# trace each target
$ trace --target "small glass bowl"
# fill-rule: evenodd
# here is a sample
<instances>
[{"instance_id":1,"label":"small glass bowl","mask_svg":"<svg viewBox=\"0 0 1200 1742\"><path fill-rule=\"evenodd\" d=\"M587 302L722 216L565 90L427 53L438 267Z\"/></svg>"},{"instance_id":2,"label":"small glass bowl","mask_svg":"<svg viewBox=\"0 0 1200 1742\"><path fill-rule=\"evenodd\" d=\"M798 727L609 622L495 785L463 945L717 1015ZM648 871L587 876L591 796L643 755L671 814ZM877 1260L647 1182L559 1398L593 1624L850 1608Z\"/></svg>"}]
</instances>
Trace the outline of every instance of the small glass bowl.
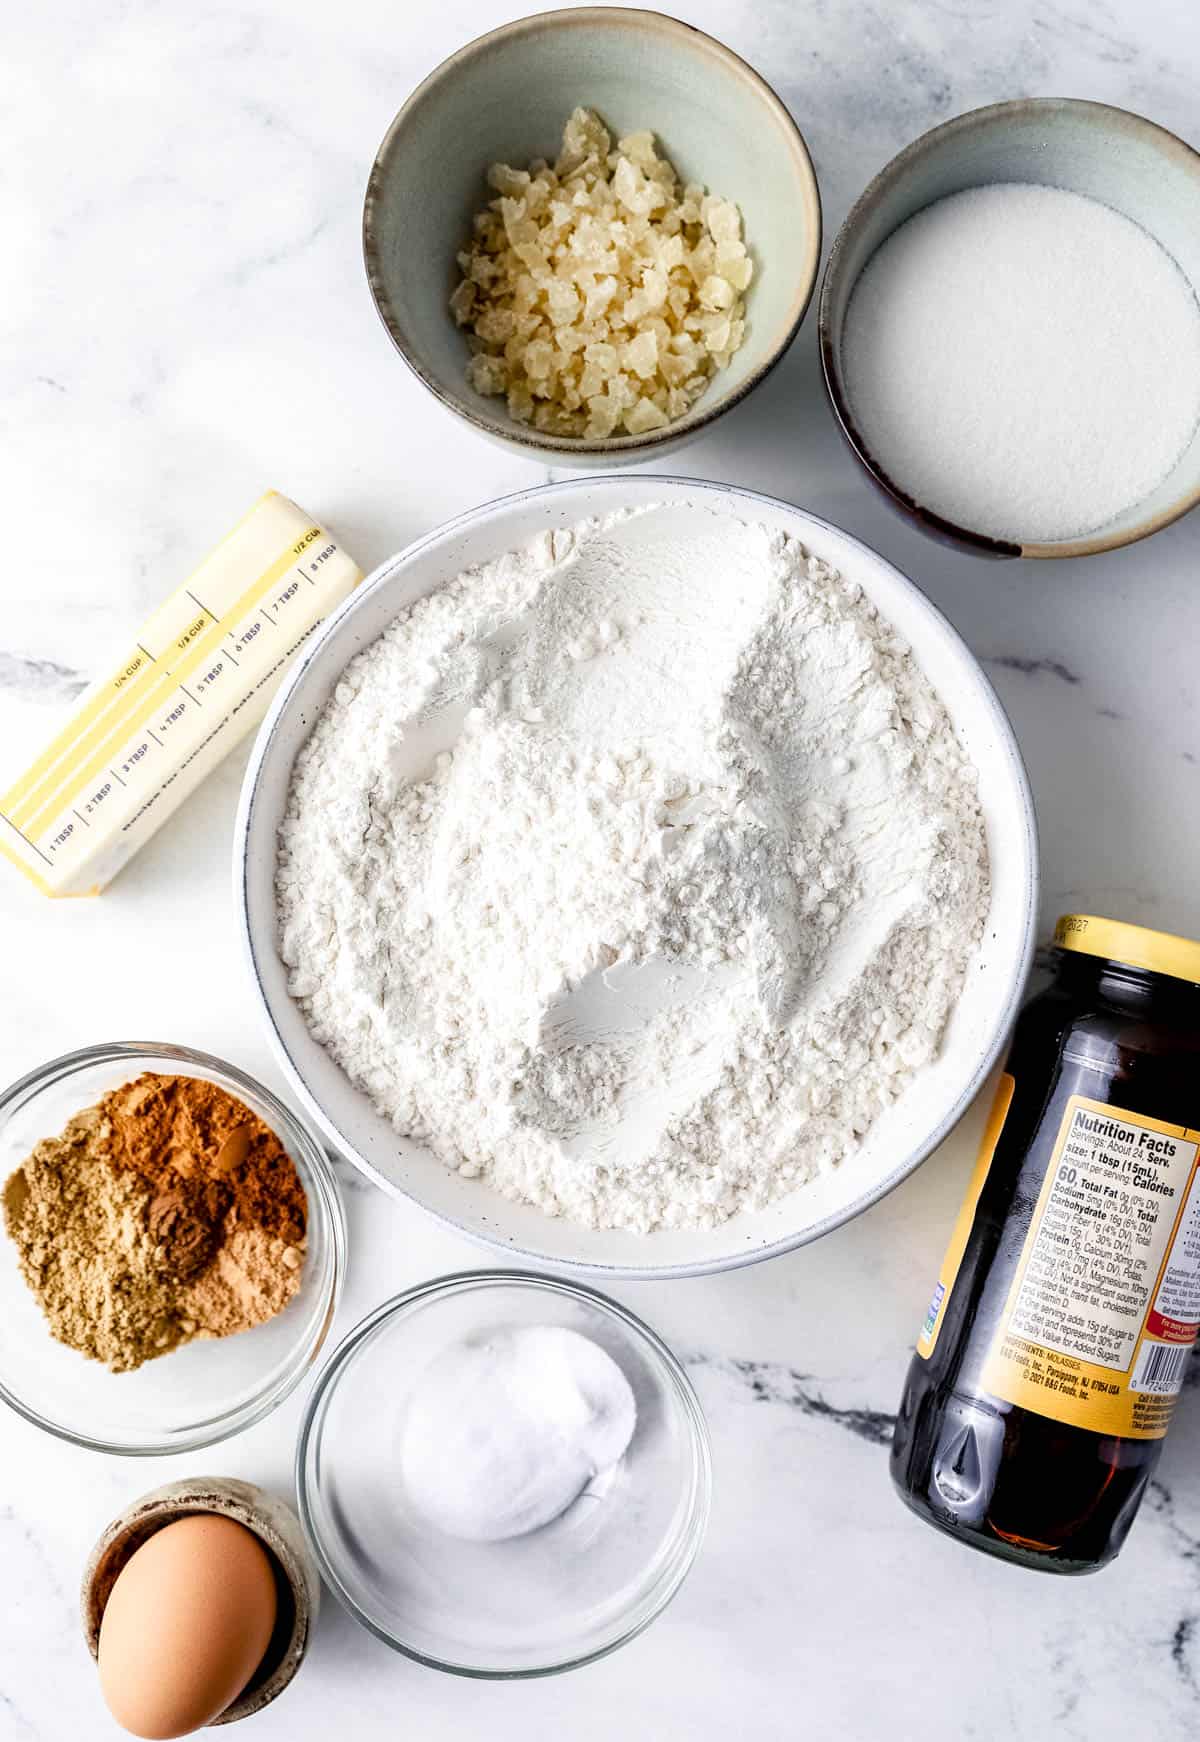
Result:
<instances>
[{"instance_id":1,"label":"small glass bowl","mask_svg":"<svg viewBox=\"0 0 1200 1742\"><path fill-rule=\"evenodd\" d=\"M427 1666L470 1677L514 1680L577 1668L626 1644L657 1617L678 1589L697 1554L708 1520L711 1480L707 1430L698 1400L679 1362L651 1330L620 1305L583 1286L524 1272L482 1271L452 1275L419 1286L383 1304L348 1334L324 1368L308 1399L296 1454L300 1516L325 1581L352 1615L386 1644ZM487 1329L550 1324L576 1330L602 1346L624 1371L638 1404L634 1437L601 1499L586 1491L557 1520L525 1536L489 1543L463 1541L438 1531L406 1507L398 1473L398 1443L403 1411L427 1364L446 1348Z\"/></svg>"},{"instance_id":2,"label":"small glass bowl","mask_svg":"<svg viewBox=\"0 0 1200 1742\"><path fill-rule=\"evenodd\" d=\"M304 1186L308 1207L306 1254L298 1293L284 1310L266 1324L221 1339L199 1339L121 1375L56 1341L18 1268L15 1244L0 1230L0 1397L33 1424L77 1445L102 1452L139 1456L189 1451L223 1440L264 1417L287 1397L315 1361L331 1325L345 1274L345 1221L331 1165L303 1124L267 1089L231 1065L183 1047L151 1043L111 1043L64 1055L32 1072L0 1094L0 1184L43 1138L60 1132L71 1116L144 1071L203 1078L230 1092L266 1122L280 1138Z\"/></svg>"}]
</instances>

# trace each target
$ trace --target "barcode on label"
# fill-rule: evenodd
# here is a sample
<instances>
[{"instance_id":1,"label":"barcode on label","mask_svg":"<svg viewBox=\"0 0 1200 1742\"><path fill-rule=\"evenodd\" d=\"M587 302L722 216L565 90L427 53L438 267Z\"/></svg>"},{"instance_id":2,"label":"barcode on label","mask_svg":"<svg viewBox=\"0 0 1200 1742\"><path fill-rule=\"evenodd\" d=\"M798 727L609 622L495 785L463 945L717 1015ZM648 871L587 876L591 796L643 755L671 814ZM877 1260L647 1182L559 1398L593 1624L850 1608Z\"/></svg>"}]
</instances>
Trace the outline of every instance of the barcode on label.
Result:
<instances>
[{"instance_id":1,"label":"barcode on label","mask_svg":"<svg viewBox=\"0 0 1200 1742\"><path fill-rule=\"evenodd\" d=\"M1157 1395L1173 1395L1180 1390L1192 1346L1188 1344L1167 1344L1147 1341L1142 1346L1130 1387L1135 1392Z\"/></svg>"}]
</instances>

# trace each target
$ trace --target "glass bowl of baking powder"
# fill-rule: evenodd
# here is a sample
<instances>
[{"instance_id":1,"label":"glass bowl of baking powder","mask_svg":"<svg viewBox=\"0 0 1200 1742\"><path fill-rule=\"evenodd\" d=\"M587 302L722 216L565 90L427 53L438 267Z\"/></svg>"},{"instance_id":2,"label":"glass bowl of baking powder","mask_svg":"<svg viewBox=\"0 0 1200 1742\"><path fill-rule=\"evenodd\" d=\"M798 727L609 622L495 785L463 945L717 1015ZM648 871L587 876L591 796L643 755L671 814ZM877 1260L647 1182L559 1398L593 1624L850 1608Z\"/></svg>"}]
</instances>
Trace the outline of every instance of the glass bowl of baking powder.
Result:
<instances>
[{"instance_id":1,"label":"glass bowl of baking powder","mask_svg":"<svg viewBox=\"0 0 1200 1742\"><path fill-rule=\"evenodd\" d=\"M384 1303L352 1330L327 1362L308 1398L297 1450L297 1488L302 1521L325 1582L354 1617L390 1647L430 1667L474 1678L520 1679L575 1669L631 1641L664 1611L694 1563L708 1524L711 1477L707 1429L698 1399L680 1362L652 1330L620 1304L584 1286L526 1271L465 1272L424 1283ZM411 1439L415 1427L439 1462L437 1487L475 1511L501 1508L507 1457L515 1456L513 1491L526 1501L545 1476L544 1466L507 1433L505 1402L547 1412L557 1423L542 1452L582 1413L604 1415L603 1370L611 1365L631 1407L632 1432L622 1432L618 1454L547 1518L501 1535L473 1524L464 1527L428 1510L430 1457L416 1460L424 1479L414 1485ZM429 1434L431 1389L464 1352L477 1388L455 1391L457 1418ZM524 1393L492 1383L487 1362L522 1336L537 1339ZM565 1338L584 1354L582 1390L573 1393L551 1348Z\"/></svg>"}]
</instances>

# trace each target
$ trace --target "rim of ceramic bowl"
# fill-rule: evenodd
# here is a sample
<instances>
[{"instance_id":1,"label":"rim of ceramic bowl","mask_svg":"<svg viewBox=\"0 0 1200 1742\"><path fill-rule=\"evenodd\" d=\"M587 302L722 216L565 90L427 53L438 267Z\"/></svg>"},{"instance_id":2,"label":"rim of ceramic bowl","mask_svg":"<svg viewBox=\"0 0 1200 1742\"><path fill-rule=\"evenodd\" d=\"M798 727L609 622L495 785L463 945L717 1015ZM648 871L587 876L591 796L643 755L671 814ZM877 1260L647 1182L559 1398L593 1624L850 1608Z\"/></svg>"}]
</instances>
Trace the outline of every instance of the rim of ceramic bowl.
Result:
<instances>
[{"instance_id":1,"label":"rim of ceramic bowl","mask_svg":"<svg viewBox=\"0 0 1200 1742\"><path fill-rule=\"evenodd\" d=\"M487 501L445 521L380 564L327 619L285 675L254 742L244 778L234 830L233 860L234 904L242 950L275 1059L305 1111L330 1144L388 1196L414 1205L444 1228L486 1249L557 1274L615 1281L681 1280L739 1269L794 1251L845 1225L886 1197L918 1168L961 1120L1001 1055L1017 1013L1033 957L1040 885L1036 815L1029 778L1012 725L986 672L951 621L908 575L863 541L806 509L750 488L709 480L665 474L624 475L613 473L536 485ZM890 573L953 644L981 690L1021 803L1028 876L1018 948L993 1037L946 1113L906 1157L845 1206L800 1229L751 1250L680 1263L636 1265L564 1258L500 1240L427 1204L419 1193L390 1179L369 1162L311 1090L280 1029L258 963L259 949L275 951L274 932L260 940L250 922L250 833L261 777L290 700L325 639L406 563L428 547L474 523L531 502L546 502L571 491L603 492L665 487L698 496L769 507L829 532Z\"/></svg>"},{"instance_id":2,"label":"rim of ceramic bowl","mask_svg":"<svg viewBox=\"0 0 1200 1742\"><path fill-rule=\"evenodd\" d=\"M757 70L719 40L686 22L650 9L588 6L528 15L474 38L440 63L413 91L389 125L372 164L364 201L362 225L363 256L373 303L392 344L406 365L443 406L489 438L503 437L538 454L606 456L635 459L664 443L695 435L740 403L779 365L801 328L815 290L822 244L822 211L818 181L804 135L780 97ZM513 419L501 429L474 410L465 388L461 399L448 391L428 369L393 312L381 272L375 220L379 183L412 112L444 81L474 59L487 55L497 44L550 29L574 29L599 22L656 32L708 54L729 72L751 86L783 136L805 191L808 243L801 281L789 309L786 327L760 366L736 388L708 403L712 382L691 412L659 429L641 434L595 439L559 436L533 430Z\"/></svg>"},{"instance_id":3,"label":"rim of ceramic bowl","mask_svg":"<svg viewBox=\"0 0 1200 1742\"><path fill-rule=\"evenodd\" d=\"M1186 492L1166 508L1131 527L1116 532L1101 531L1071 540L1014 542L991 537L936 514L895 481L873 455L854 418L841 382L840 332L833 334L831 309L834 289L849 243L884 192L903 179L934 143L972 132L983 122L1032 113L1064 112L1087 113L1103 120L1116 130L1135 133L1180 159L1196 178L1198 211L1200 207L1200 152L1161 124L1118 106L1083 98L1038 97L1013 99L969 110L923 133L897 153L867 184L836 234L825 268L818 305L818 335L825 389L847 445L873 480L901 511L931 535L986 557L1052 559L1094 555L1135 543L1179 519L1200 504L1200 485Z\"/></svg>"},{"instance_id":4,"label":"rim of ceramic bowl","mask_svg":"<svg viewBox=\"0 0 1200 1742\"><path fill-rule=\"evenodd\" d=\"M225 1060L197 1049L171 1043L129 1041L100 1043L63 1054L30 1071L0 1092L0 1125L46 1089L89 1067L135 1059L152 1060L207 1070L231 1087L260 1100L269 1109L271 1126L285 1139L288 1151L302 1172L310 1218L319 1217L328 1242L330 1268L318 1321L283 1364L275 1380L239 1405L206 1418L187 1429L128 1444L85 1433L44 1415L12 1390L0 1372L0 1400L37 1428L82 1448L120 1456L151 1457L198 1450L236 1435L266 1417L289 1396L318 1359L333 1322L345 1280L347 1239L345 1216L330 1160L304 1122L261 1082Z\"/></svg>"},{"instance_id":5,"label":"rim of ceramic bowl","mask_svg":"<svg viewBox=\"0 0 1200 1742\"><path fill-rule=\"evenodd\" d=\"M305 1402L295 1457L295 1481L298 1510L306 1541L327 1586L352 1617L385 1645L426 1667L472 1680L512 1681L536 1679L563 1673L602 1659L639 1636L669 1605L693 1566L705 1538L711 1509L712 1465L708 1427L699 1399L682 1363L659 1335L631 1310L596 1289L579 1282L520 1269L486 1268L454 1272L417 1284L383 1302L346 1333L321 1370ZM310 1489L317 1485L309 1470L309 1445L319 1448L327 1401L363 1343L387 1320L400 1317L428 1300L496 1286L526 1287L580 1300L620 1321L636 1340L646 1344L662 1364L687 1424L693 1464L687 1518L680 1531L679 1550L668 1573L632 1623L613 1639L592 1650L542 1666L513 1669L489 1669L450 1662L418 1651L372 1619L353 1596L325 1547L314 1518Z\"/></svg>"}]
</instances>

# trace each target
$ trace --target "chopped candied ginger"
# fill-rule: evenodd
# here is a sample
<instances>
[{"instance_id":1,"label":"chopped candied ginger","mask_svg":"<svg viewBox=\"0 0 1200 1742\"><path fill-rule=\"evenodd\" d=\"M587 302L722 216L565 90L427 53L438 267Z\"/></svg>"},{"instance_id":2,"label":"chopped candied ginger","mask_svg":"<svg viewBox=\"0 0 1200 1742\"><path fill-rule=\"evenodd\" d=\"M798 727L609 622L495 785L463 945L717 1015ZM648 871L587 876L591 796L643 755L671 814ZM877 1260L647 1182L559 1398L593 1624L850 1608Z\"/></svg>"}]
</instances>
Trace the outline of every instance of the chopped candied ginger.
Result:
<instances>
[{"instance_id":1,"label":"chopped candied ginger","mask_svg":"<svg viewBox=\"0 0 1200 1742\"><path fill-rule=\"evenodd\" d=\"M616 144L598 114L580 107L569 117L555 164L537 161L522 170L498 162L487 169L487 183L496 197L473 220L471 240L457 258L462 277L450 299L450 309L471 350L466 379L480 394L504 397L511 417L546 433L592 440L651 432L684 416L741 345L746 330L743 297L754 276L736 204L680 181L648 130L624 135Z\"/></svg>"}]
</instances>

